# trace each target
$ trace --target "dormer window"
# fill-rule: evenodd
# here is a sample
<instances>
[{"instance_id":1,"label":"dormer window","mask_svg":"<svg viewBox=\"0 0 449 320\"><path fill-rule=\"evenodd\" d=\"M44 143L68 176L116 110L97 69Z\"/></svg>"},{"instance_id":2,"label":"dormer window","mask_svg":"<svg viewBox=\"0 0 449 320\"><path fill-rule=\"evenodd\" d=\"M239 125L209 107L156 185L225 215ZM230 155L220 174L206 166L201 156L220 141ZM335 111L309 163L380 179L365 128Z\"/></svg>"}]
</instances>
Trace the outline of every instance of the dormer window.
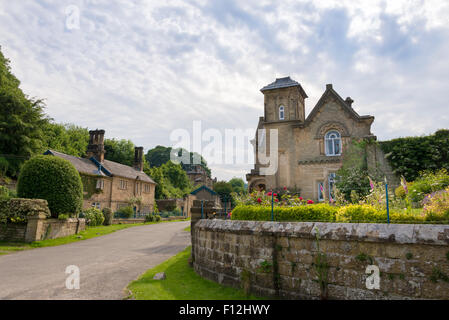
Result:
<instances>
[{"instance_id":1,"label":"dormer window","mask_svg":"<svg viewBox=\"0 0 449 320\"><path fill-rule=\"evenodd\" d=\"M284 120L285 116L284 118L285 109L283 105L282 104L279 108L279 120Z\"/></svg>"},{"instance_id":2,"label":"dormer window","mask_svg":"<svg viewBox=\"0 0 449 320\"><path fill-rule=\"evenodd\" d=\"M341 137L338 131L329 131L325 136L325 151L327 156L337 156L341 155Z\"/></svg>"}]
</instances>

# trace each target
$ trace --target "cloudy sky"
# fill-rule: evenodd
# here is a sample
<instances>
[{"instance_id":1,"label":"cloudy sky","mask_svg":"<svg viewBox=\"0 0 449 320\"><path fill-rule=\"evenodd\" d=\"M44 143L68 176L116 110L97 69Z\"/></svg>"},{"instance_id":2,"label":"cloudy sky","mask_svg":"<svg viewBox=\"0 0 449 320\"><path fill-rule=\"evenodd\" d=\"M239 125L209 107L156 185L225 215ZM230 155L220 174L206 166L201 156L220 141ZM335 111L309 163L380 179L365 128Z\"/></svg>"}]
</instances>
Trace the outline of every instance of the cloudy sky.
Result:
<instances>
[{"instance_id":1,"label":"cloudy sky","mask_svg":"<svg viewBox=\"0 0 449 320\"><path fill-rule=\"evenodd\" d=\"M0 0L0 45L3 52L11 61L13 72L22 82L21 88L30 96L46 99L47 113L58 122L73 123L91 129L104 128L108 138L130 139L147 150L159 144L170 145L170 134L176 129L192 130L193 121L201 120L203 129L212 128L221 131L237 128L255 130L259 116L263 115L263 96L258 89L280 77L289 76L301 83L309 97L306 101L306 113L310 112L329 82L343 98L350 95L355 101L353 105L357 113L374 115L373 133L381 140L402 136L429 134L440 128L449 128L449 1L443 1L349 1L267 1L261 0L227 1L83 0ZM211 164L213 175L221 179L244 176L252 165Z\"/></svg>"}]
</instances>

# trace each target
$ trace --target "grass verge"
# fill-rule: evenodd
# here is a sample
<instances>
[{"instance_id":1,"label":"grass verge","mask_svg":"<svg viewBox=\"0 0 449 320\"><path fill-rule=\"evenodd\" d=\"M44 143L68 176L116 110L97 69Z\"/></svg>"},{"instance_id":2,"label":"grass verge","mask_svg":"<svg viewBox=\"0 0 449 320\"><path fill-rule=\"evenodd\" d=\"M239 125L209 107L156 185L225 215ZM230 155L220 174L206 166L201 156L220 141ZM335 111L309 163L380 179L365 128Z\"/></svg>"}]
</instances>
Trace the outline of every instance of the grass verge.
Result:
<instances>
[{"instance_id":1,"label":"grass verge","mask_svg":"<svg viewBox=\"0 0 449 320\"><path fill-rule=\"evenodd\" d=\"M160 223L172 222L181 221L185 220L173 220L171 221L149 222L145 223L127 224L118 224L107 226L103 226L87 227L86 230L82 231L78 234L71 235L66 237L37 241L31 243L19 242L14 242L0 241L0 255L3 255L19 251L27 250L35 248L55 246L62 245L78 241L97 237L112 233L116 231L132 227Z\"/></svg>"},{"instance_id":2,"label":"grass verge","mask_svg":"<svg viewBox=\"0 0 449 320\"><path fill-rule=\"evenodd\" d=\"M128 285L131 295L127 298L139 300L256 300L261 298L253 296L246 296L244 292L230 287L226 287L209 280L204 279L195 273L192 267L190 267L188 262L191 252L191 247L189 247L168 260L144 273L139 279L132 282ZM166 276L166 280L153 280L154 275L160 272L165 272Z\"/></svg>"}]
</instances>

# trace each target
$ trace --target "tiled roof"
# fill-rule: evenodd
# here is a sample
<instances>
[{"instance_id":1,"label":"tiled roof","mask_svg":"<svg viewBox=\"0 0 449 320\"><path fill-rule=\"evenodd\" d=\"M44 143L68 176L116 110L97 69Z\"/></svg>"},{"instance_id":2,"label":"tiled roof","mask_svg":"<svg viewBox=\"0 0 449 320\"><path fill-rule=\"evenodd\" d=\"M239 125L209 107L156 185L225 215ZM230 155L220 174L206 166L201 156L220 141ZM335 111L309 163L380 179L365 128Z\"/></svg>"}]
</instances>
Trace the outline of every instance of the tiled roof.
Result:
<instances>
[{"instance_id":1,"label":"tiled roof","mask_svg":"<svg viewBox=\"0 0 449 320\"><path fill-rule=\"evenodd\" d=\"M101 165L106 171L107 175L103 171L99 171L96 160L89 159L76 157L52 150L48 150L45 154L50 154L64 159L70 161L79 172L94 175L99 175L104 176L108 175L119 176L131 179L138 179L144 182L155 183L148 175L143 172L137 170L132 167L118 163L113 161L105 160Z\"/></svg>"},{"instance_id":2,"label":"tiled roof","mask_svg":"<svg viewBox=\"0 0 449 320\"><path fill-rule=\"evenodd\" d=\"M264 92L263 91L276 89L289 87L296 86L300 86L300 85L297 81L293 80L288 76L289 77L280 78L276 78L276 81L262 88L260 91Z\"/></svg>"},{"instance_id":3,"label":"tiled roof","mask_svg":"<svg viewBox=\"0 0 449 320\"><path fill-rule=\"evenodd\" d=\"M107 160L104 160L103 164L102 165L113 175L124 177L132 179L136 179L137 177L142 181L151 183L155 183L148 175L143 172L137 170L132 167L115 162Z\"/></svg>"},{"instance_id":4,"label":"tiled roof","mask_svg":"<svg viewBox=\"0 0 449 320\"><path fill-rule=\"evenodd\" d=\"M71 162L77 170L78 172L93 175L105 176L104 172L99 171L99 169L96 164L94 164L91 160L84 158L80 158L75 156L69 155L59 152L52 150L47 150L49 151L45 152L46 155L51 154L58 157L62 158Z\"/></svg>"}]
</instances>

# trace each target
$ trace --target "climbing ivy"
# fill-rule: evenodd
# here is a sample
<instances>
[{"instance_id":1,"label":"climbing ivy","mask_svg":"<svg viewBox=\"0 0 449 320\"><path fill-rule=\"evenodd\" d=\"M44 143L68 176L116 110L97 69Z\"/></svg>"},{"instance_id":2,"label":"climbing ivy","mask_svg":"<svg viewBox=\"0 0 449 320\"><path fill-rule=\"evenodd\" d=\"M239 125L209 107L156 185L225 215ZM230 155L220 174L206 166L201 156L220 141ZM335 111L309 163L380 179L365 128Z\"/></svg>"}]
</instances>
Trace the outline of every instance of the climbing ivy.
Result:
<instances>
[{"instance_id":1,"label":"climbing ivy","mask_svg":"<svg viewBox=\"0 0 449 320\"><path fill-rule=\"evenodd\" d=\"M102 193L102 190L96 188L97 182L97 178L93 176L81 175L81 180L82 180L84 195L83 193L83 198L86 200L91 198L93 194L98 194Z\"/></svg>"}]
</instances>

